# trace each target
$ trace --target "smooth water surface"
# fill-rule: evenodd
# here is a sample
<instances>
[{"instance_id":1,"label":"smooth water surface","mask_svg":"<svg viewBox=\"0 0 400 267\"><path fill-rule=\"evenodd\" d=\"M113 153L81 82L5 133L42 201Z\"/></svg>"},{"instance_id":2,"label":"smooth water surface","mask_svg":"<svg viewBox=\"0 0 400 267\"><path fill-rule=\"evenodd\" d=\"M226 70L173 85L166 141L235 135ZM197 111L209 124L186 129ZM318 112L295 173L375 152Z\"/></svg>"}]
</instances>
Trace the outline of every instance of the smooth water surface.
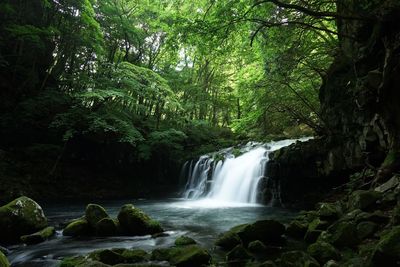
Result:
<instances>
[{"instance_id":1,"label":"smooth water surface","mask_svg":"<svg viewBox=\"0 0 400 267\"><path fill-rule=\"evenodd\" d=\"M121 206L127 203L133 203L162 224L168 235L154 238L150 236L134 237L83 238L80 239L62 236L61 231L57 231L57 236L50 240L37 245L11 247L12 252L8 256L13 266L56 266L62 257L84 254L97 249L110 248L139 248L150 251L156 248L172 246L178 236L185 234L193 238L201 245L213 251L215 250L213 244L218 234L238 224L247 223L260 219L275 219L285 222L294 216L294 212L283 209L263 206L255 204L243 204L221 203L202 201L186 201L178 199L170 199L160 201L138 200L125 200L102 202L98 203L104 206L112 217L116 217ZM84 214L85 203L70 203L42 205L50 224L56 227L72 219L80 217Z\"/></svg>"}]
</instances>

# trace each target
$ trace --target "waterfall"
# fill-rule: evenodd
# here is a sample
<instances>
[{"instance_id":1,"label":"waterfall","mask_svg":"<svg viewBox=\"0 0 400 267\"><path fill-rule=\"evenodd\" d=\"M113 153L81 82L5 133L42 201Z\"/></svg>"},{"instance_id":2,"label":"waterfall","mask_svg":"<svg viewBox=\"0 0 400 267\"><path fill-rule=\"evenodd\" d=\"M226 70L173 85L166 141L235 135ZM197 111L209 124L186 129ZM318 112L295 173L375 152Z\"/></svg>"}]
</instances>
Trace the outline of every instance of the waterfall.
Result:
<instances>
[{"instance_id":1,"label":"waterfall","mask_svg":"<svg viewBox=\"0 0 400 267\"><path fill-rule=\"evenodd\" d=\"M305 141L311 138L303 138L294 140L284 140L275 142L271 142L266 144L251 142L239 148L229 148L207 155L203 155L199 159L184 163L181 174L186 176L186 183L182 198L195 200L199 199L212 201L219 203L258 203L259 185L262 180L267 181L266 164L269 159L269 153L299 141ZM278 184L272 191L273 202L279 197ZM239 151L241 155L234 157Z\"/></svg>"}]
</instances>

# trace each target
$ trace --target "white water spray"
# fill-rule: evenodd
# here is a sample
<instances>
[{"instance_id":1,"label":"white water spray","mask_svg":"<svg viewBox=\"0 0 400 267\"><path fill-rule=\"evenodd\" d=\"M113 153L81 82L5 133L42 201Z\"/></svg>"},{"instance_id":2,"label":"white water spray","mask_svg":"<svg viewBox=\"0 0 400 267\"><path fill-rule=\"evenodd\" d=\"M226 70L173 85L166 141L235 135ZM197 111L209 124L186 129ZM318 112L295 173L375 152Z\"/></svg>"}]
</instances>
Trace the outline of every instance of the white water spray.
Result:
<instances>
[{"instance_id":1,"label":"white water spray","mask_svg":"<svg viewBox=\"0 0 400 267\"><path fill-rule=\"evenodd\" d=\"M183 173L187 178L187 182L183 196L185 199L201 200L200 205L215 206L224 205L224 206L236 203L256 204L260 180L267 177L265 168L269 159L268 157L269 153L299 141L305 141L311 138L305 138L296 140L285 140L266 144L254 143L249 143L245 146L241 148L242 156L234 157L232 148L224 149L213 155L203 155L196 162L185 163ZM216 160L218 154L219 158L224 157L224 160Z\"/></svg>"}]
</instances>

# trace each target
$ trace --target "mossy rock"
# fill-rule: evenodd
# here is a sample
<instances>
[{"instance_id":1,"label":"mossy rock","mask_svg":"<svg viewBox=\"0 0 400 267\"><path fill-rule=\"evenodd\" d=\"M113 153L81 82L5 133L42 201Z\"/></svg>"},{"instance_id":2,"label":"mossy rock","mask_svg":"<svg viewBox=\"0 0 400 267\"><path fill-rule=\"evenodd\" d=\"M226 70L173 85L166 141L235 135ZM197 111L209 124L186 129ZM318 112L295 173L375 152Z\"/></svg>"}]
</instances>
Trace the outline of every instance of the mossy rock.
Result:
<instances>
[{"instance_id":1,"label":"mossy rock","mask_svg":"<svg viewBox=\"0 0 400 267\"><path fill-rule=\"evenodd\" d=\"M356 209L360 209L365 211L374 206L374 205L378 200L382 198L382 193L376 191L370 190L358 190L353 192L349 198L349 208L353 210Z\"/></svg>"},{"instance_id":2,"label":"mossy rock","mask_svg":"<svg viewBox=\"0 0 400 267\"><path fill-rule=\"evenodd\" d=\"M111 267L111 265L105 264L101 262L97 261L85 261L81 263L76 266L77 267Z\"/></svg>"},{"instance_id":3,"label":"mossy rock","mask_svg":"<svg viewBox=\"0 0 400 267\"><path fill-rule=\"evenodd\" d=\"M179 267L196 267L208 265L211 261L211 257L208 251L196 245L189 245L187 246L176 247L168 248L156 249L152 251L151 259L157 261L167 261L171 263L171 265Z\"/></svg>"},{"instance_id":4,"label":"mossy rock","mask_svg":"<svg viewBox=\"0 0 400 267\"><path fill-rule=\"evenodd\" d=\"M6 256L1 252L0 253L0 267L9 267L10 265L10 264Z\"/></svg>"},{"instance_id":5,"label":"mossy rock","mask_svg":"<svg viewBox=\"0 0 400 267\"><path fill-rule=\"evenodd\" d=\"M319 217L323 219L332 220L338 219L342 214L342 209L340 204L338 203L321 203L319 204L318 213Z\"/></svg>"},{"instance_id":6,"label":"mossy rock","mask_svg":"<svg viewBox=\"0 0 400 267\"><path fill-rule=\"evenodd\" d=\"M396 207L392 210L391 223L393 225L399 225L400 223L400 205L396 205Z\"/></svg>"},{"instance_id":7,"label":"mossy rock","mask_svg":"<svg viewBox=\"0 0 400 267\"><path fill-rule=\"evenodd\" d=\"M399 266L397 265L400 261L400 226L396 226L386 233L381 236L380 240L376 246L372 259L373 263L377 266Z\"/></svg>"},{"instance_id":8,"label":"mossy rock","mask_svg":"<svg viewBox=\"0 0 400 267\"><path fill-rule=\"evenodd\" d=\"M305 235L304 237L304 241L305 241L310 244L316 242L320 236L323 231L321 230L308 230Z\"/></svg>"},{"instance_id":9,"label":"mossy rock","mask_svg":"<svg viewBox=\"0 0 400 267\"><path fill-rule=\"evenodd\" d=\"M4 243L10 243L19 242L21 236L31 234L40 230L47 227L47 220L41 207L33 200L27 197L22 196L1 207L0 208L0 240Z\"/></svg>"},{"instance_id":10,"label":"mossy rock","mask_svg":"<svg viewBox=\"0 0 400 267\"><path fill-rule=\"evenodd\" d=\"M254 258L253 257L243 246L244 245L238 245L226 254L226 262L227 260L228 264L236 263L245 262Z\"/></svg>"},{"instance_id":11,"label":"mossy rock","mask_svg":"<svg viewBox=\"0 0 400 267\"><path fill-rule=\"evenodd\" d=\"M336 248L330 244L326 242L316 242L308 247L307 252L313 257L321 264L325 264L327 261L332 260L338 260L340 259L340 255Z\"/></svg>"},{"instance_id":12,"label":"mossy rock","mask_svg":"<svg viewBox=\"0 0 400 267\"><path fill-rule=\"evenodd\" d=\"M118 231L117 226L114 220L110 218L106 217L97 222L95 226L95 231L97 236L112 236L116 235Z\"/></svg>"},{"instance_id":13,"label":"mossy rock","mask_svg":"<svg viewBox=\"0 0 400 267\"><path fill-rule=\"evenodd\" d=\"M359 240L363 240L373 235L377 229L378 227L379 226L375 223L367 221L363 221L365 222L360 222L357 226L357 235Z\"/></svg>"},{"instance_id":14,"label":"mossy rock","mask_svg":"<svg viewBox=\"0 0 400 267\"><path fill-rule=\"evenodd\" d=\"M95 228L97 223L101 220L105 218L109 218L109 216L106 211L102 206L95 204L88 204L85 211L85 217L90 226L91 227Z\"/></svg>"},{"instance_id":15,"label":"mossy rock","mask_svg":"<svg viewBox=\"0 0 400 267\"><path fill-rule=\"evenodd\" d=\"M77 266L82 263L85 262L85 257L81 256L76 256L78 257L68 257L63 259L60 264L60 267L73 267Z\"/></svg>"},{"instance_id":16,"label":"mossy rock","mask_svg":"<svg viewBox=\"0 0 400 267\"><path fill-rule=\"evenodd\" d=\"M335 224L328 228L328 231L331 235L329 244L330 243L331 243L336 246L341 247L353 247L359 243L359 238L358 240L356 225L352 222L342 221Z\"/></svg>"},{"instance_id":17,"label":"mossy rock","mask_svg":"<svg viewBox=\"0 0 400 267\"><path fill-rule=\"evenodd\" d=\"M88 258L93 260L101 262L105 264L113 265L126 262L124 257L119 253L116 251L114 251L109 249L105 249L103 250L99 250L92 252L88 255Z\"/></svg>"},{"instance_id":18,"label":"mossy rock","mask_svg":"<svg viewBox=\"0 0 400 267\"><path fill-rule=\"evenodd\" d=\"M261 220L246 226L237 233L240 238L244 244L248 244L252 241L259 240L266 243L277 243L282 242L282 236L285 232L286 229L284 225L277 221L273 220Z\"/></svg>"},{"instance_id":19,"label":"mossy rock","mask_svg":"<svg viewBox=\"0 0 400 267\"><path fill-rule=\"evenodd\" d=\"M299 239L303 239L308 228L307 224L303 222L296 220L295 220L291 222L290 223L287 227L286 231L286 235L290 236L291 237Z\"/></svg>"},{"instance_id":20,"label":"mossy rock","mask_svg":"<svg viewBox=\"0 0 400 267\"><path fill-rule=\"evenodd\" d=\"M183 246L196 244L196 241L193 239L187 236L184 235L179 237L174 241L176 242L174 242L176 246Z\"/></svg>"},{"instance_id":21,"label":"mossy rock","mask_svg":"<svg viewBox=\"0 0 400 267\"><path fill-rule=\"evenodd\" d=\"M121 255L125 260L125 262L130 263L134 263L147 261L149 259L149 255L146 251L139 249L130 249L132 250L127 249L123 251L122 251Z\"/></svg>"},{"instance_id":22,"label":"mossy rock","mask_svg":"<svg viewBox=\"0 0 400 267\"><path fill-rule=\"evenodd\" d=\"M234 227L227 231L227 232L220 234L215 242L215 245L223 248L227 250L233 249L236 246L242 243L242 242L238 234L239 232L245 228L249 224L243 224Z\"/></svg>"},{"instance_id":23,"label":"mossy rock","mask_svg":"<svg viewBox=\"0 0 400 267\"><path fill-rule=\"evenodd\" d=\"M77 219L66 226L66 227L63 231L63 235L66 236L70 236L74 237L81 236L90 236L92 233L91 229L88 222L87 223L86 219Z\"/></svg>"},{"instance_id":24,"label":"mossy rock","mask_svg":"<svg viewBox=\"0 0 400 267\"><path fill-rule=\"evenodd\" d=\"M28 235L21 236L21 241L27 244L35 244L40 243L48 239L54 235L55 233L55 228L50 226L48 227L47 227L42 230L32 234Z\"/></svg>"},{"instance_id":25,"label":"mossy rock","mask_svg":"<svg viewBox=\"0 0 400 267\"><path fill-rule=\"evenodd\" d=\"M258 240L257 240L250 242L248 245L248 250L253 253L262 253L266 251L267 250L267 246L262 242Z\"/></svg>"},{"instance_id":26,"label":"mossy rock","mask_svg":"<svg viewBox=\"0 0 400 267\"><path fill-rule=\"evenodd\" d=\"M312 257L308 254L302 251L290 251L282 254L280 258L280 262L279 266L284 267L319 267L320 265L317 260Z\"/></svg>"},{"instance_id":27,"label":"mossy rock","mask_svg":"<svg viewBox=\"0 0 400 267\"><path fill-rule=\"evenodd\" d=\"M153 220L146 214L141 210L135 207L131 204L125 204L121 209L118 215L118 220L120 224L122 232L127 235L142 235L153 234L163 232L163 230L159 223Z\"/></svg>"}]
</instances>

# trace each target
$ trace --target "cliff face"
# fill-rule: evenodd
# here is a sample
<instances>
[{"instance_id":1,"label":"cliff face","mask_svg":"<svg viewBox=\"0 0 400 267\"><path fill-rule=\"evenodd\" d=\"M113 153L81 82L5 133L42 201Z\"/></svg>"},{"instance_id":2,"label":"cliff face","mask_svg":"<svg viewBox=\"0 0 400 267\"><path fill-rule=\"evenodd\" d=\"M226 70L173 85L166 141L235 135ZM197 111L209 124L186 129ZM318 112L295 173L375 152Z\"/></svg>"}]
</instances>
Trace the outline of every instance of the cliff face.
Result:
<instances>
[{"instance_id":1,"label":"cliff face","mask_svg":"<svg viewBox=\"0 0 400 267\"><path fill-rule=\"evenodd\" d=\"M274 154L267 168L269 177L280 182L283 202L295 202L302 199L305 192L322 189L326 190L345 181L346 174L368 167L377 169L376 180L383 180L391 173L399 168L400 132L400 2L396 0L377 1L365 0L338 0L337 6L339 17L337 22L340 41L339 51L320 89L321 112L326 128L326 136L305 144L296 144Z\"/></svg>"}]
</instances>

